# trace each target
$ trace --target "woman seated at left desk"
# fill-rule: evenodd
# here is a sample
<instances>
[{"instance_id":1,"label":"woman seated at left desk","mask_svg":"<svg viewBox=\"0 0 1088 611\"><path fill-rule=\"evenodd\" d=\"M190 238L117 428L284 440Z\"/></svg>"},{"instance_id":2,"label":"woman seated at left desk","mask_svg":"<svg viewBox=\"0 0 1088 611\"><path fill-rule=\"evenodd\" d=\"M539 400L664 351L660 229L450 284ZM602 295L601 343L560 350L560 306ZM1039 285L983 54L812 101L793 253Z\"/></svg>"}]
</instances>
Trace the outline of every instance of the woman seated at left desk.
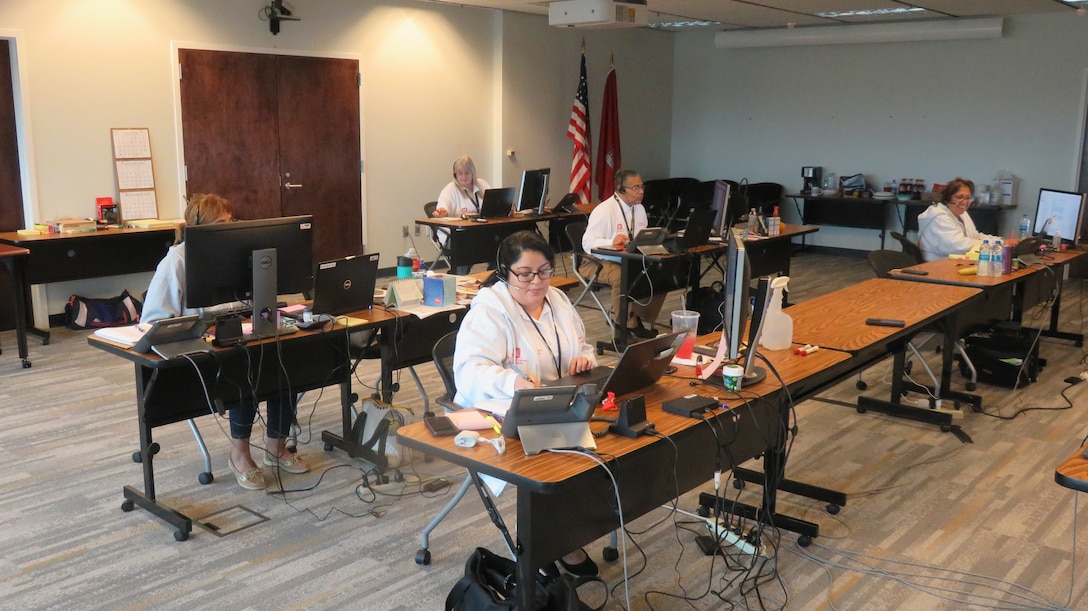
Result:
<instances>
[{"instance_id":1,"label":"woman seated at left desk","mask_svg":"<svg viewBox=\"0 0 1088 611\"><path fill-rule=\"evenodd\" d=\"M141 321L150 323L157 320L192 314L200 314L200 310L185 307L185 243L179 239L158 265L147 292ZM266 484L263 471L252 458L250 446L251 431L257 414L256 400L247 400L230 406L231 451L228 464L239 485L247 490L263 490ZM305 473L309 468L300 456L286 449L286 441L295 419L295 402L293 397L276 397L267 401L266 446L263 450L262 464L291 473ZM215 194L196 194L188 201L184 215L186 226L228 223L233 221L233 210L229 201Z\"/></svg>"},{"instance_id":2,"label":"woman seated at left desk","mask_svg":"<svg viewBox=\"0 0 1088 611\"><path fill-rule=\"evenodd\" d=\"M975 186L973 182L967 179L957 177L948 183L941 192L941 202L935 203L921 213L918 217L919 237L918 242L926 262L946 258L952 254L965 254L977 248L983 239L988 239L992 242L999 238L980 233L967 211L972 202Z\"/></svg>"},{"instance_id":3,"label":"woman seated at left desk","mask_svg":"<svg viewBox=\"0 0 1088 611\"><path fill-rule=\"evenodd\" d=\"M454 400L460 405L470 406L489 398L511 398L517 389L538 387L541 380L554 379L592 369L596 364L593 348L586 343L584 326L578 314L564 293L549 285L555 269L555 254L549 244L535 232L522 231L508 237L499 245L497 265L500 282L480 290L458 332L454 357L454 371L457 394ZM596 575L599 569L583 550L579 549L563 557L560 562L566 570L577 575Z\"/></svg>"}]
</instances>

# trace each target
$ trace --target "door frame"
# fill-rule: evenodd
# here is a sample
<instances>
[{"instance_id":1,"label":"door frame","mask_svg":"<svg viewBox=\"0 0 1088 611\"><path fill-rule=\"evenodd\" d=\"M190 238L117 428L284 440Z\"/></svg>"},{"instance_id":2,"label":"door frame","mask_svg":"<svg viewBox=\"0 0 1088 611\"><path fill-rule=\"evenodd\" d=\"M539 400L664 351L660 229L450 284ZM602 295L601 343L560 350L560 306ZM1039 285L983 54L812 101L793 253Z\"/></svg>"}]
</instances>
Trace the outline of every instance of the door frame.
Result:
<instances>
[{"instance_id":1,"label":"door frame","mask_svg":"<svg viewBox=\"0 0 1088 611\"><path fill-rule=\"evenodd\" d=\"M288 49L171 41L171 76L174 105L175 139L176 146L178 183L183 187L187 184L184 153L184 145L182 129L179 50L183 49L207 51L217 51L256 54L341 59L355 61L360 79L359 92L360 193L361 233L363 245L371 243L368 236L366 190L367 176L365 172L365 112L363 90L365 79L361 55L350 53L323 52L292 50ZM178 201L184 201L184 190L179 195Z\"/></svg>"},{"instance_id":2,"label":"door frame","mask_svg":"<svg viewBox=\"0 0 1088 611\"><path fill-rule=\"evenodd\" d=\"M19 51L25 45L22 31L0 29L0 38L10 42L12 63L11 69L19 161L24 223L31 224L39 219L37 183L33 146L31 108L26 64L24 54Z\"/></svg>"}]
</instances>

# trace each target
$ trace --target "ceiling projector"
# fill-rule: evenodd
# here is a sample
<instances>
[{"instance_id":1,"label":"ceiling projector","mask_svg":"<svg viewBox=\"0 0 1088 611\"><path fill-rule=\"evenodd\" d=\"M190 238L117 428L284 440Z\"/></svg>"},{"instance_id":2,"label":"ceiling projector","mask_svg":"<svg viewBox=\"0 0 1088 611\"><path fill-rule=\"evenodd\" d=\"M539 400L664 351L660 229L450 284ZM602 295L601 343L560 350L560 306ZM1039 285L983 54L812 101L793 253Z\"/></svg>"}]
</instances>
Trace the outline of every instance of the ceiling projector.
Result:
<instances>
[{"instance_id":1,"label":"ceiling projector","mask_svg":"<svg viewBox=\"0 0 1088 611\"><path fill-rule=\"evenodd\" d=\"M645 0L567 0L549 3L549 22L550 26L596 28L626 28L647 26L648 16Z\"/></svg>"}]
</instances>

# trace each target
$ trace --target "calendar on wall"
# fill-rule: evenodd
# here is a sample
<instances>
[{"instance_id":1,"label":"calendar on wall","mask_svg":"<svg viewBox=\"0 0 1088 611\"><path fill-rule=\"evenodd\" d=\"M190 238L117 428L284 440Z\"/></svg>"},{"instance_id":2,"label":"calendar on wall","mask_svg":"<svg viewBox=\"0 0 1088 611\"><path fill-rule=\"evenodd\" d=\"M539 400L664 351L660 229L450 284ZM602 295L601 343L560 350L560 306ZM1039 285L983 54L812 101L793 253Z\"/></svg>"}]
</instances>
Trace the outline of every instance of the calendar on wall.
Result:
<instances>
[{"instance_id":1,"label":"calendar on wall","mask_svg":"<svg viewBox=\"0 0 1088 611\"><path fill-rule=\"evenodd\" d=\"M111 139L113 151L115 173L119 195L119 204L121 223L133 220L158 218L157 204L149 132L149 128L111 128Z\"/></svg>"}]
</instances>

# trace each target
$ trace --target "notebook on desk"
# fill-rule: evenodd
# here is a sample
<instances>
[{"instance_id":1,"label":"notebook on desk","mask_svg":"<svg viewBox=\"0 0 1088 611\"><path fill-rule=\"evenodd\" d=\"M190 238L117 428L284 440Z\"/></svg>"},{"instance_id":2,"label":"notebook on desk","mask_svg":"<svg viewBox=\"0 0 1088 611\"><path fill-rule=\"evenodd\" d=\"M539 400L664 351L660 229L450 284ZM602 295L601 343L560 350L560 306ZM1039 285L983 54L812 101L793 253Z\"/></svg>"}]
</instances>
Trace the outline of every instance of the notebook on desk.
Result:
<instances>
[{"instance_id":1,"label":"notebook on desk","mask_svg":"<svg viewBox=\"0 0 1088 611\"><path fill-rule=\"evenodd\" d=\"M480 208L480 217L485 218L500 218L509 216L514 202L515 189L511 187L507 188L494 188L486 190Z\"/></svg>"},{"instance_id":2,"label":"notebook on desk","mask_svg":"<svg viewBox=\"0 0 1088 611\"><path fill-rule=\"evenodd\" d=\"M312 310L316 314L340 315L372 308L378 270L379 254L375 253L370 255L354 256L318 263L315 268L314 277L314 298Z\"/></svg>"}]
</instances>

